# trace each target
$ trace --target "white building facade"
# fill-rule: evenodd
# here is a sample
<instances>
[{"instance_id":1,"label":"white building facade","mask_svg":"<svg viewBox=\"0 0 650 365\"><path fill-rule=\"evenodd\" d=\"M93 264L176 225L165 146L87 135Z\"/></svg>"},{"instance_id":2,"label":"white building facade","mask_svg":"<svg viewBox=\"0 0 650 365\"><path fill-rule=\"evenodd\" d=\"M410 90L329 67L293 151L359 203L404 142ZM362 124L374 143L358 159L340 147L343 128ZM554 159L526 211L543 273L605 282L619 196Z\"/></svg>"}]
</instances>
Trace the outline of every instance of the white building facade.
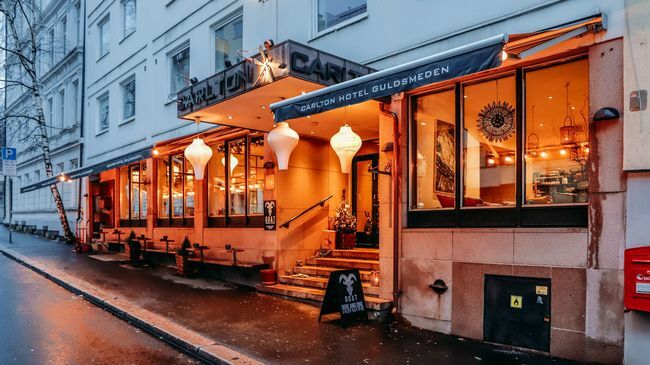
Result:
<instances>
[{"instance_id":1,"label":"white building facade","mask_svg":"<svg viewBox=\"0 0 650 365\"><path fill-rule=\"evenodd\" d=\"M83 2L76 0L51 0L42 2L39 17L40 33L39 78L42 84L42 99L50 143L53 174L80 167L82 157L83 83ZM38 230L49 230L51 238L62 233L59 217L49 187L45 187L21 193L21 189L47 178L39 140L35 135L35 122L19 117L6 118L6 145L18 148L17 176L12 178L12 191L7 191L5 222L9 222L9 209L11 209L11 224L29 225ZM22 88L8 86L6 92L6 113L15 116L34 114L34 100L32 95ZM81 186L77 180L58 184L70 225L73 229L78 218ZM10 79L19 75L25 77L21 66L11 65L6 67Z\"/></svg>"}]
</instances>

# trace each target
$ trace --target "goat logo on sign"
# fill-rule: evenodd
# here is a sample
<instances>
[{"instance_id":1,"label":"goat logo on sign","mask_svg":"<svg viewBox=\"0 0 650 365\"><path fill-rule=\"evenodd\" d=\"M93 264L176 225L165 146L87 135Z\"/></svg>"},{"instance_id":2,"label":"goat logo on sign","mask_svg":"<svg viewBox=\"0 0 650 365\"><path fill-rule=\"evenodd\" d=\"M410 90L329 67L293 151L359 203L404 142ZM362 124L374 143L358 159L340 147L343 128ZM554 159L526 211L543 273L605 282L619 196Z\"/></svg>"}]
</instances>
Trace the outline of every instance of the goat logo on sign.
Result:
<instances>
[{"instance_id":1,"label":"goat logo on sign","mask_svg":"<svg viewBox=\"0 0 650 365\"><path fill-rule=\"evenodd\" d=\"M339 283L345 286L348 293L348 296L345 298L347 302L351 301L356 300L356 295L353 295L354 290L353 285L354 283L358 281L358 280L354 274L352 273L351 273L347 275L344 274L339 276Z\"/></svg>"},{"instance_id":2,"label":"goat logo on sign","mask_svg":"<svg viewBox=\"0 0 650 365\"><path fill-rule=\"evenodd\" d=\"M264 205L267 210L268 213L267 214L268 216L272 216L273 214L273 210L275 207L275 202L273 201L266 201Z\"/></svg>"}]
</instances>

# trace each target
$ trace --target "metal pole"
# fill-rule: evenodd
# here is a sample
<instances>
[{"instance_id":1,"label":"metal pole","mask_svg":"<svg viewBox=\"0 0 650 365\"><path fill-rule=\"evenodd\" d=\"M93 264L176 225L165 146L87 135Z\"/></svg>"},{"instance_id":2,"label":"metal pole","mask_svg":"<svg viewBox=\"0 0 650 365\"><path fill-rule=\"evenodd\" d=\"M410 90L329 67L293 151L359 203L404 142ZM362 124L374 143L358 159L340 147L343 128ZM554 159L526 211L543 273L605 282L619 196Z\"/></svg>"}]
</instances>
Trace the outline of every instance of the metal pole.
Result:
<instances>
[{"instance_id":1,"label":"metal pole","mask_svg":"<svg viewBox=\"0 0 650 365\"><path fill-rule=\"evenodd\" d=\"M12 219L13 201L13 181L12 177L8 177L9 183L9 189L10 193L9 195L10 199L9 210L9 243L12 244L12 234L11 223Z\"/></svg>"}]
</instances>

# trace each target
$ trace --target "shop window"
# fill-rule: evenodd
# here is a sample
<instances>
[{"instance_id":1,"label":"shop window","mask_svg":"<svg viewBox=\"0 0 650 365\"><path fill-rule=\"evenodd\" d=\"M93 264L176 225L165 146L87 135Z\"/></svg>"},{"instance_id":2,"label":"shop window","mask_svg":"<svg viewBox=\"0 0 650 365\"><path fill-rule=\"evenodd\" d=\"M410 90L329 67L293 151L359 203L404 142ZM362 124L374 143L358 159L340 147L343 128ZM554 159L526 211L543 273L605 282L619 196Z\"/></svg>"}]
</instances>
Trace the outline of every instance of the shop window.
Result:
<instances>
[{"instance_id":1,"label":"shop window","mask_svg":"<svg viewBox=\"0 0 650 365\"><path fill-rule=\"evenodd\" d=\"M561 204L586 203L588 199L588 181L586 165L589 149L588 122L588 64L586 59L574 62L527 72L525 76L526 94L526 105L525 128L526 133L525 176L525 205L543 204Z\"/></svg>"},{"instance_id":2,"label":"shop window","mask_svg":"<svg viewBox=\"0 0 650 365\"><path fill-rule=\"evenodd\" d=\"M451 208L455 207L456 163L456 138L455 93L453 89L412 98L413 142L414 152L412 159L414 167L411 209L428 209Z\"/></svg>"},{"instance_id":3,"label":"shop window","mask_svg":"<svg viewBox=\"0 0 650 365\"><path fill-rule=\"evenodd\" d=\"M588 60L582 56L569 61L549 63L524 69L517 69L511 74L468 81L464 84L456 83L453 89L411 96L409 198L408 227L587 227L588 175L585 165L589 154L588 115Z\"/></svg>"},{"instance_id":4,"label":"shop window","mask_svg":"<svg viewBox=\"0 0 650 365\"><path fill-rule=\"evenodd\" d=\"M158 192L159 196L158 211L158 226L192 226L193 222L195 202L194 172L190 163L184 157L182 153L169 156L158 159Z\"/></svg>"},{"instance_id":5,"label":"shop window","mask_svg":"<svg viewBox=\"0 0 650 365\"><path fill-rule=\"evenodd\" d=\"M146 226L147 205L148 201L147 196L147 187L148 183L146 163L145 161L125 167L120 168L120 183L122 187L120 194L120 226L125 227L142 227Z\"/></svg>"},{"instance_id":6,"label":"shop window","mask_svg":"<svg viewBox=\"0 0 650 365\"><path fill-rule=\"evenodd\" d=\"M320 32L326 30L351 19L361 16L367 12L367 0L317 0L317 31Z\"/></svg>"},{"instance_id":7,"label":"shop window","mask_svg":"<svg viewBox=\"0 0 650 365\"><path fill-rule=\"evenodd\" d=\"M263 222L263 199L265 171L264 166L264 134L254 134L243 138L223 142L213 147L214 154L208 166L208 213L210 226L261 226Z\"/></svg>"},{"instance_id":8,"label":"shop window","mask_svg":"<svg viewBox=\"0 0 650 365\"><path fill-rule=\"evenodd\" d=\"M516 153L516 104L515 77L511 76L464 86L463 91L464 131L463 136L463 207L470 207L515 206L516 192L516 168L515 163Z\"/></svg>"},{"instance_id":9,"label":"shop window","mask_svg":"<svg viewBox=\"0 0 650 365\"><path fill-rule=\"evenodd\" d=\"M243 18L241 14L239 14L225 24L215 29L214 33L215 41L215 72L219 72L243 60L240 51L243 46Z\"/></svg>"}]
</instances>

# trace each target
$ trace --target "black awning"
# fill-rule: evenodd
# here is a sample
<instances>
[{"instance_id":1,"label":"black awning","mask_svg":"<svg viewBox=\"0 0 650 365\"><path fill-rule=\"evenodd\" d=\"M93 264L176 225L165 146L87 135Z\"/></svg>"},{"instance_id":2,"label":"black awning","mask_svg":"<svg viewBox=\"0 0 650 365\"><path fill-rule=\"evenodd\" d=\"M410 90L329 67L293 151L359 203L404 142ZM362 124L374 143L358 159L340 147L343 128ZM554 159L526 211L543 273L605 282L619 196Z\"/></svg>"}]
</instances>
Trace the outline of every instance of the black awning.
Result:
<instances>
[{"instance_id":1,"label":"black awning","mask_svg":"<svg viewBox=\"0 0 650 365\"><path fill-rule=\"evenodd\" d=\"M270 107L275 116L275 122L321 113L326 111L375 99L381 98L427 85L482 71L500 66L502 61L502 52L508 35L502 34L484 40L466 45L364 76L272 104Z\"/></svg>"},{"instance_id":2,"label":"black awning","mask_svg":"<svg viewBox=\"0 0 650 365\"><path fill-rule=\"evenodd\" d=\"M59 177L64 176L66 180L76 179L126 165L146 159L152 156L152 147L149 147L115 158L99 163L85 167L81 167L72 171L55 176L21 188L19 192L24 193L53 185L60 182Z\"/></svg>"}]
</instances>

